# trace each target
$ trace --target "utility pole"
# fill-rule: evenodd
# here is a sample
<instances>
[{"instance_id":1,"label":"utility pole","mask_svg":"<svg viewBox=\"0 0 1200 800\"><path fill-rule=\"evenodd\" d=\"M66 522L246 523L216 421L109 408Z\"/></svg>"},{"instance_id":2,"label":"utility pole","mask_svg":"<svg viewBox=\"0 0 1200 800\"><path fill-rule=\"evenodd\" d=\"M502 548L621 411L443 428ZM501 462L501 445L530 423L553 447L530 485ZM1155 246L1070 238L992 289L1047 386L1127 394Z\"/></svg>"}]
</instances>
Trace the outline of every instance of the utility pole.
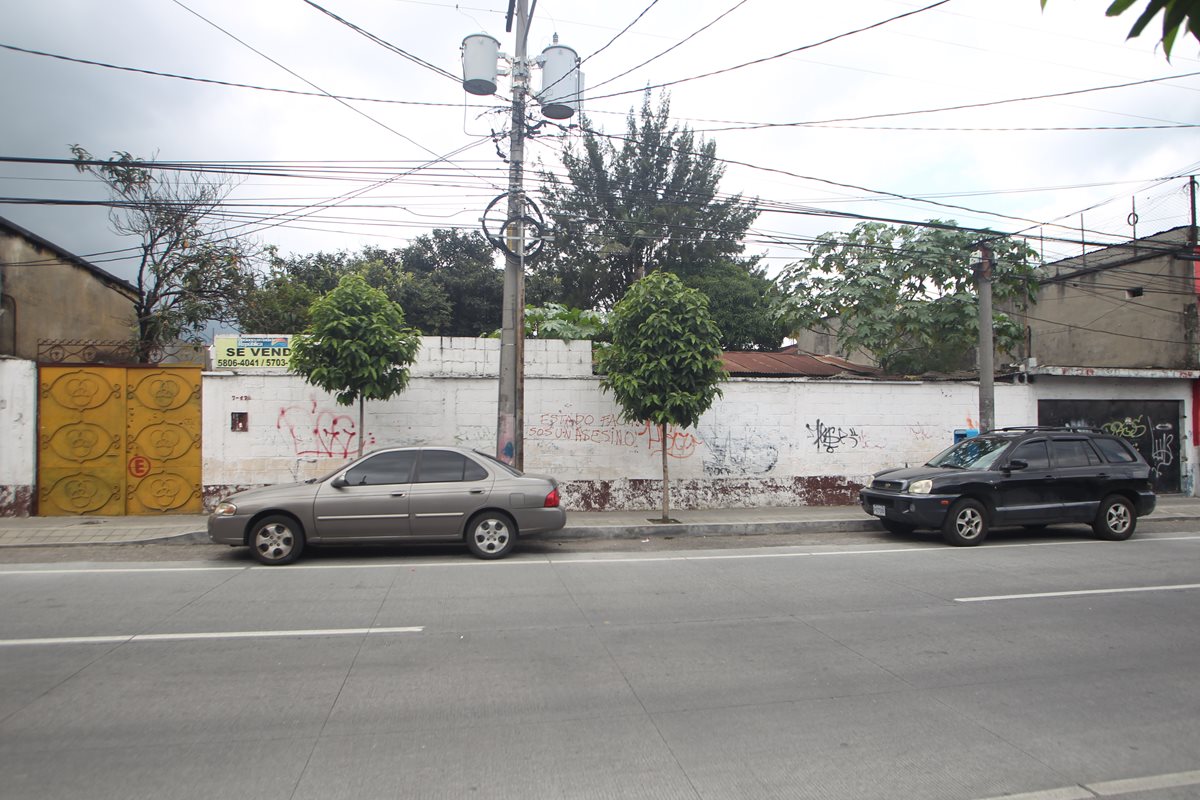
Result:
<instances>
[{"instance_id":1,"label":"utility pole","mask_svg":"<svg viewBox=\"0 0 1200 800\"><path fill-rule=\"evenodd\" d=\"M555 119L569 119L580 107L583 79L576 51L558 43L557 36L536 60L527 57L530 16L528 0L509 0L505 32L515 32L515 49L511 61L512 98L508 193L493 200L493 205L507 198L507 218L494 236L488 229L485 211L484 231L490 243L505 254L502 306L496 452L497 458L523 470L524 384L524 319L525 297L524 274L526 258L536 257L547 237L540 213L524 194L523 179L526 102L530 92L531 67L542 66L543 88L534 98L541 104L543 115ZM481 97L495 94L499 59L508 58L499 52L499 42L488 34L475 34L464 37L462 49L465 92ZM531 230L536 235L533 242L528 241Z\"/></svg>"},{"instance_id":2,"label":"utility pole","mask_svg":"<svg viewBox=\"0 0 1200 800\"><path fill-rule=\"evenodd\" d=\"M504 234L510 241L516 238L515 247L505 248L497 430L497 457L518 469L523 469L524 337L524 223L517 221L510 223ZM512 32L514 4L516 13L516 35L515 52L512 64L512 101L509 166L508 220L518 220L524 216L523 167L525 124L525 100L529 85L529 67L526 58L529 19L527 0L510 0L507 31Z\"/></svg>"},{"instance_id":3,"label":"utility pole","mask_svg":"<svg viewBox=\"0 0 1200 800\"><path fill-rule=\"evenodd\" d=\"M994 429L994 362L992 297L991 284L993 261L993 253L989 244L981 244L979 248L981 255L981 262L976 265L975 272L977 284L978 306L979 425L980 433Z\"/></svg>"}]
</instances>

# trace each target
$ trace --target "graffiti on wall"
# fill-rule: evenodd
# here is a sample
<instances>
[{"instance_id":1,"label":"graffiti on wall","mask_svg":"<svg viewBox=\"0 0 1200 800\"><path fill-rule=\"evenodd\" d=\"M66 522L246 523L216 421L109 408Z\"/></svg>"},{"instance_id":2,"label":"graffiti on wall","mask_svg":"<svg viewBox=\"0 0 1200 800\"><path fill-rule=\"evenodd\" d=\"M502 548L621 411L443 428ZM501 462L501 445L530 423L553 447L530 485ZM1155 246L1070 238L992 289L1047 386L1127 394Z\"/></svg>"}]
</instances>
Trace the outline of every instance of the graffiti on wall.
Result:
<instances>
[{"instance_id":1,"label":"graffiti on wall","mask_svg":"<svg viewBox=\"0 0 1200 800\"><path fill-rule=\"evenodd\" d=\"M1156 428L1152 438L1152 465L1156 476L1161 477L1164 470L1174 464L1174 435L1170 430L1160 431Z\"/></svg>"},{"instance_id":2,"label":"graffiti on wall","mask_svg":"<svg viewBox=\"0 0 1200 800\"><path fill-rule=\"evenodd\" d=\"M1154 425L1152 420L1143 414L1136 417L1129 416L1104 423L1100 428L1103 432L1126 439L1133 443L1150 433L1150 449L1148 461L1156 477L1162 477L1165 471L1175 463L1175 437L1172 427L1166 424Z\"/></svg>"},{"instance_id":3,"label":"graffiti on wall","mask_svg":"<svg viewBox=\"0 0 1200 800\"><path fill-rule=\"evenodd\" d=\"M662 433L659 426L646 422L635 425L623 424L616 414L595 415L586 413L574 413L559 411L539 414L535 423L526 427L525 439L582 442L604 447L639 449L645 448L649 453L661 453L664 446ZM669 457L680 459L690 458L703 441L690 432L667 425L665 446Z\"/></svg>"},{"instance_id":4,"label":"graffiti on wall","mask_svg":"<svg viewBox=\"0 0 1200 800\"><path fill-rule=\"evenodd\" d=\"M834 453L843 448L857 448L863 444L862 435L853 427L847 428L826 425L818 418L815 426L807 424L805 426L817 449L826 453Z\"/></svg>"},{"instance_id":5,"label":"graffiti on wall","mask_svg":"<svg viewBox=\"0 0 1200 800\"><path fill-rule=\"evenodd\" d=\"M1110 421L1100 426L1103 432L1126 439L1138 439L1145 435L1147 430L1143 414L1135 418L1131 417Z\"/></svg>"},{"instance_id":6,"label":"graffiti on wall","mask_svg":"<svg viewBox=\"0 0 1200 800\"><path fill-rule=\"evenodd\" d=\"M778 462L779 454L778 442L775 437L744 429L736 432L720 425L715 425L701 430L706 447L703 453L703 467L706 474L716 476L739 475L760 475L770 472Z\"/></svg>"},{"instance_id":7,"label":"graffiti on wall","mask_svg":"<svg viewBox=\"0 0 1200 800\"><path fill-rule=\"evenodd\" d=\"M352 417L339 411L321 408L315 398L306 406L293 405L279 408L276 426L278 430L286 432L292 439L295 456L309 456L347 458L357 453L357 425ZM367 434L364 444L373 445L375 440L373 435Z\"/></svg>"}]
</instances>

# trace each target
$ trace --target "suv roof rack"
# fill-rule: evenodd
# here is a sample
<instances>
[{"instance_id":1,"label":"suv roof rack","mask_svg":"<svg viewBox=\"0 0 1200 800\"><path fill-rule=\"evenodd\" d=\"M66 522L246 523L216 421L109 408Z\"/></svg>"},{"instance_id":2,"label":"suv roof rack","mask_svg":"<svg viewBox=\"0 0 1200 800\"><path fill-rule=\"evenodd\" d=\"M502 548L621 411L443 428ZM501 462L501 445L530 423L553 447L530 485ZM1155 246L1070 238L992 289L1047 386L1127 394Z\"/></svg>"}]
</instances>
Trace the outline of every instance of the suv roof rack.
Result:
<instances>
[{"instance_id":1,"label":"suv roof rack","mask_svg":"<svg viewBox=\"0 0 1200 800\"><path fill-rule=\"evenodd\" d=\"M1098 428L1083 426L1007 426L999 428L987 432L1037 432L1041 431L1054 432L1078 432L1105 433Z\"/></svg>"}]
</instances>

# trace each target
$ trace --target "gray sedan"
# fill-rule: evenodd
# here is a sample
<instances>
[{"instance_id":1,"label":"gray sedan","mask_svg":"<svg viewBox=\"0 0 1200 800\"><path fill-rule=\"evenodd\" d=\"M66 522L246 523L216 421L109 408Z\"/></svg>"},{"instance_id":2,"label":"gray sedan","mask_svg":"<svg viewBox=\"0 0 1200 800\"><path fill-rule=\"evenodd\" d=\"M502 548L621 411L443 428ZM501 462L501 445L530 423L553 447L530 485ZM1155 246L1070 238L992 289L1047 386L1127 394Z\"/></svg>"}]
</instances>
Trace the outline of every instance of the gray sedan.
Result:
<instances>
[{"instance_id":1,"label":"gray sedan","mask_svg":"<svg viewBox=\"0 0 1200 800\"><path fill-rule=\"evenodd\" d=\"M464 541L472 554L483 559L501 558L513 551L519 534L556 531L566 525L557 483L553 478L523 473L483 453L456 447L405 447L374 451L324 477L297 484L272 486L235 493L221 501L208 519L208 533L213 542L249 548L256 559L266 565L288 564L300 556L306 543L371 543Z\"/></svg>"}]
</instances>

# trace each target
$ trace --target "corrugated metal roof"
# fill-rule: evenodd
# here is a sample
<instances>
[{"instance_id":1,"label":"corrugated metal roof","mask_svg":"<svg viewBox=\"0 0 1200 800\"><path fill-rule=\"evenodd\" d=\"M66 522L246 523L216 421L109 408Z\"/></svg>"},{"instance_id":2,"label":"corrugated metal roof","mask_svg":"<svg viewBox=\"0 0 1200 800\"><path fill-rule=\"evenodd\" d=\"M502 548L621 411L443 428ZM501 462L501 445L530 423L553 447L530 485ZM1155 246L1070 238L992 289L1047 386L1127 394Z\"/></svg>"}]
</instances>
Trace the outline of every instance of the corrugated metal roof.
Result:
<instances>
[{"instance_id":1,"label":"corrugated metal roof","mask_svg":"<svg viewBox=\"0 0 1200 800\"><path fill-rule=\"evenodd\" d=\"M727 351L723 353L724 368L734 377L806 377L823 378L843 376L848 377L876 377L881 373L877 368L853 363L840 358L796 351L794 347L782 352L742 351Z\"/></svg>"}]
</instances>

